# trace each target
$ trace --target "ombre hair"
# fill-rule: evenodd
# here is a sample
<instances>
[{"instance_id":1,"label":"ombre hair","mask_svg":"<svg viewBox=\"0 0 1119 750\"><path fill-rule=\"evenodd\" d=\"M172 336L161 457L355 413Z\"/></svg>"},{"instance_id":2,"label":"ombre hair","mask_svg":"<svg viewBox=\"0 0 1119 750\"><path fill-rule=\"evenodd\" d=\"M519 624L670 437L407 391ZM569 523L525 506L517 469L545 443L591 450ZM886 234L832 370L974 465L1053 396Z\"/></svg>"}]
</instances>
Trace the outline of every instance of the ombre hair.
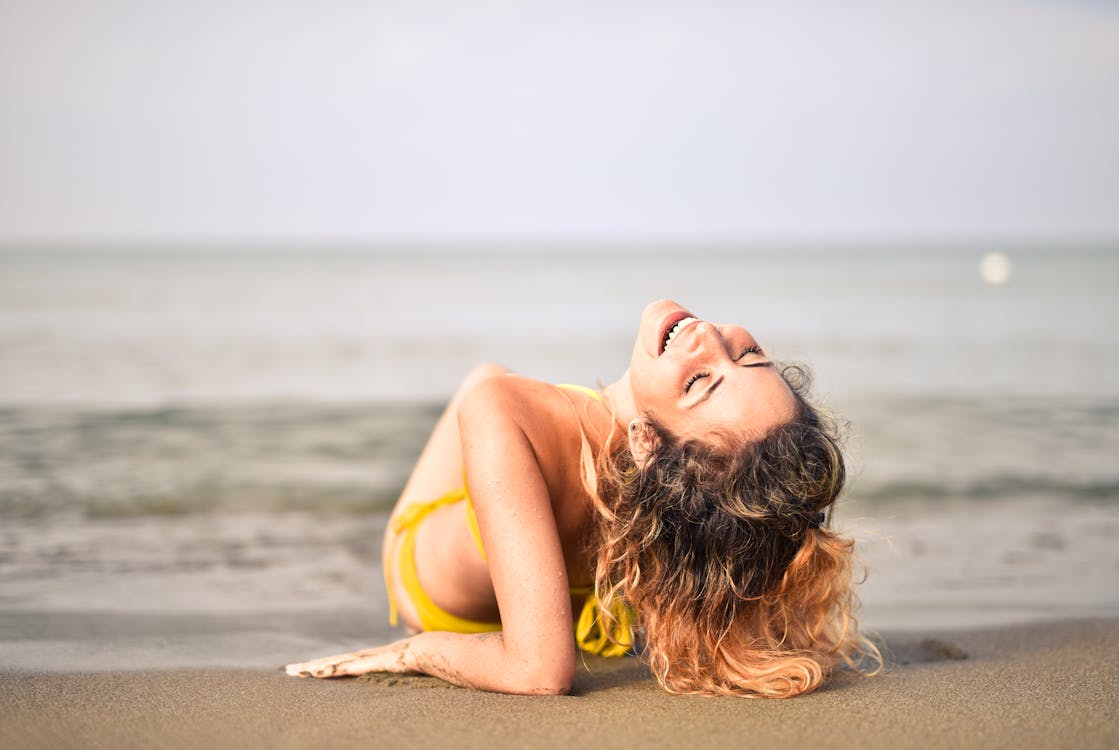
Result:
<instances>
[{"instance_id":1,"label":"ombre hair","mask_svg":"<svg viewBox=\"0 0 1119 750\"><path fill-rule=\"evenodd\" d=\"M870 674L881 668L881 654L859 631L855 613L859 603L852 589L854 541L830 528L831 508L844 486L845 468L837 423L806 401L811 379L804 368L794 365L779 370L797 399L795 416L755 442L735 444L727 435L705 441L678 439L651 419L647 420L657 439L651 455L639 466L623 440L600 452L590 481L599 514L595 590L606 613L621 600L635 611L642 653L659 683L670 693L719 694L759 697L789 697L815 690L839 663Z\"/></svg>"}]
</instances>

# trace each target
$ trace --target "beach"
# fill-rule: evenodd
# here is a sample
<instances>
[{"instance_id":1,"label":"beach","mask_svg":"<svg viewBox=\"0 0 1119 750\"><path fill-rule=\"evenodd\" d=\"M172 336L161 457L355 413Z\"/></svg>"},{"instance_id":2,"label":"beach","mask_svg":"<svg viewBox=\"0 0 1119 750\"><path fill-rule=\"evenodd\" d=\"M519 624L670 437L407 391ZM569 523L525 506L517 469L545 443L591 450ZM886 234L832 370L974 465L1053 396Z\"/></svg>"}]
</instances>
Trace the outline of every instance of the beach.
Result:
<instances>
[{"instance_id":1,"label":"beach","mask_svg":"<svg viewBox=\"0 0 1119 750\"><path fill-rule=\"evenodd\" d=\"M639 273L627 256L598 257L586 302L575 309L538 296L538 278L565 289L585 283L582 267L567 255L414 257L390 253L0 253L0 665L0 747L451 746L595 746L1098 747L1119 745L1113 706L1119 701L1119 477L1114 458L1119 438L1119 329L1099 325L1118 316L1119 255L1057 250L1016 253L1014 282L995 289L976 278L977 254L946 252L709 255L680 268L672 254L643 256ZM460 378L480 361L497 360L540 380L596 385L619 375L643 303L662 295L699 301L706 316L748 322L770 340L778 358L812 363L820 400L847 425L848 486L830 522L855 538L866 571L859 622L890 654L884 673L867 679L840 671L816 694L781 702L668 696L635 660L580 662L574 695L548 699L486 694L416 677L308 681L284 676L283 664L385 643L403 634L389 627L378 549L387 514L446 399ZM710 280L712 265L749 282L751 293ZM388 307L397 323L386 328L379 316Z\"/></svg>"},{"instance_id":2,"label":"beach","mask_svg":"<svg viewBox=\"0 0 1119 750\"><path fill-rule=\"evenodd\" d=\"M798 742L823 747L1113 747L1119 739L1119 624L1111 581L1119 564L1112 542L1119 519L1109 505L1062 514L1020 503L1017 510L989 504L959 512L886 513L872 522L855 506L841 520L855 528L870 575L858 589L865 603L860 619L887 655L885 671L864 678L841 669L816 693L784 701L669 696L636 658L608 660L581 657L571 697L512 697L457 688L430 677L377 675L328 681L291 678L280 670L285 663L386 642L402 633L389 627L375 549L382 522L377 515L284 513L119 519L24 522L25 533L8 545L22 564L4 580L7 606L0 614L0 747L361 747L565 747L574 742L598 746L785 747Z\"/></svg>"},{"instance_id":3,"label":"beach","mask_svg":"<svg viewBox=\"0 0 1119 750\"><path fill-rule=\"evenodd\" d=\"M465 748L594 746L602 748L665 747L984 747L1110 748L1119 743L1115 706L1119 693L1119 619L885 635L890 662L884 673L870 678L840 672L817 693L782 701L666 695L635 659L589 660L578 668L573 695L558 697L509 696L456 688L429 677L390 676L324 681L288 678L278 670L197 670L48 674L3 674L0 678L0 744L12 748L63 747L461 747Z\"/></svg>"}]
</instances>

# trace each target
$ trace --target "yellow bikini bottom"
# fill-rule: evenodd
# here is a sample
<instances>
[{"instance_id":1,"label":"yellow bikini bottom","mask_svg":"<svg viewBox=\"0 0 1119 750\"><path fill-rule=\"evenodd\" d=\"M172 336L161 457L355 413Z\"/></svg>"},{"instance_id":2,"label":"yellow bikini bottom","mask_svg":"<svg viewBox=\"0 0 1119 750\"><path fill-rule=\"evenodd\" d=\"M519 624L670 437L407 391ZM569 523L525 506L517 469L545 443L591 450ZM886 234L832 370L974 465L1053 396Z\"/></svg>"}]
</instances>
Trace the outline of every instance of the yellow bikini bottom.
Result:
<instances>
[{"instance_id":1,"label":"yellow bikini bottom","mask_svg":"<svg viewBox=\"0 0 1119 750\"><path fill-rule=\"evenodd\" d=\"M444 610L431 600L420 584L415 563L415 540L418 527L427 515L439 508L465 501L469 529L484 559L485 555L475 513L467 491L464 486L431 501L415 503L409 506L393 520L391 530L400 540L395 562L403 586L415 608L423 630L465 633L481 633L501 630L501 622L479 622L459 617ZM585 652L606 657L622 656L631 650L634 641L633 632L634 612L620 600L612 607L609 616L605 613L591 587L571 587L572 595L585 597L581 613L575 624L575 637L578 647ZM398 610L387 567L385 575L390 607L390 623L395 626L398 621Z\"/></svg>"}]
</instances>

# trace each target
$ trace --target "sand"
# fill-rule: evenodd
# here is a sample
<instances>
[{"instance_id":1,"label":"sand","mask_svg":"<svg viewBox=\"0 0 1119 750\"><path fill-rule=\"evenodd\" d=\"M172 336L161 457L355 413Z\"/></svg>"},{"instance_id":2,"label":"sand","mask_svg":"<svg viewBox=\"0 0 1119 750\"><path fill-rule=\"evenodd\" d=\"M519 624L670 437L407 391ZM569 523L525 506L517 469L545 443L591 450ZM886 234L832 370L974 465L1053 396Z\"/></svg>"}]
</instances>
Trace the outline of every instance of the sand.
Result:
<instances>
[{"instance_id":1,"label":"sand","mask_svg":"<svg viewBox=\"0 0 1119 750\"><path fill-rule=\"evenodd\" d=\"M1119 619L1106 619L979 629L897 633L882 636L892 660L884 674L869 679L841 672L815 694L782 702L666 695L636 660L591 660L579 669L573 696L519 697L459 689L428 677L385 677L323 681L288 678L277 670L193 670L64 674L6 672L0 676L0 746L6 747L466 747L738 747L1117 747L1119 739Z\"/></svg>"}]
</instances>

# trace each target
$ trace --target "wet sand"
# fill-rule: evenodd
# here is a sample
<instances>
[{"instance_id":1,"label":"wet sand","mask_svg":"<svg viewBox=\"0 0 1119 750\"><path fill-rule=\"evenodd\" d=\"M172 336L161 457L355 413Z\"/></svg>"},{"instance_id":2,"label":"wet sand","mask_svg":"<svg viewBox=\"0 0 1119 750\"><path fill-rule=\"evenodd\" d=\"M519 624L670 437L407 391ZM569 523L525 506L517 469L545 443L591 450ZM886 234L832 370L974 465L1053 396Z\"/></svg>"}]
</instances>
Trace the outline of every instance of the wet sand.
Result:
<instances>
[{"instance_id":1,"label":"wet sand","mask_svg":"<svg viewBox=\"0 0 1119 750\"><path fill-rule=\"evenodd\" d=\"M782 702L668 695L660 690L636 660L590 660L579 671L573 696L519 697L459 689L430 678L385 676L325 681L289 678L276 670L190 670L87 673L0 673L0 746L11 748L64 747L526 747L770 747L1119 747L1119 618L961 630L902 631L882 637L890 654L890 668L872 679L840 672L818 693Z\"/></svg>"}]
</instances>

